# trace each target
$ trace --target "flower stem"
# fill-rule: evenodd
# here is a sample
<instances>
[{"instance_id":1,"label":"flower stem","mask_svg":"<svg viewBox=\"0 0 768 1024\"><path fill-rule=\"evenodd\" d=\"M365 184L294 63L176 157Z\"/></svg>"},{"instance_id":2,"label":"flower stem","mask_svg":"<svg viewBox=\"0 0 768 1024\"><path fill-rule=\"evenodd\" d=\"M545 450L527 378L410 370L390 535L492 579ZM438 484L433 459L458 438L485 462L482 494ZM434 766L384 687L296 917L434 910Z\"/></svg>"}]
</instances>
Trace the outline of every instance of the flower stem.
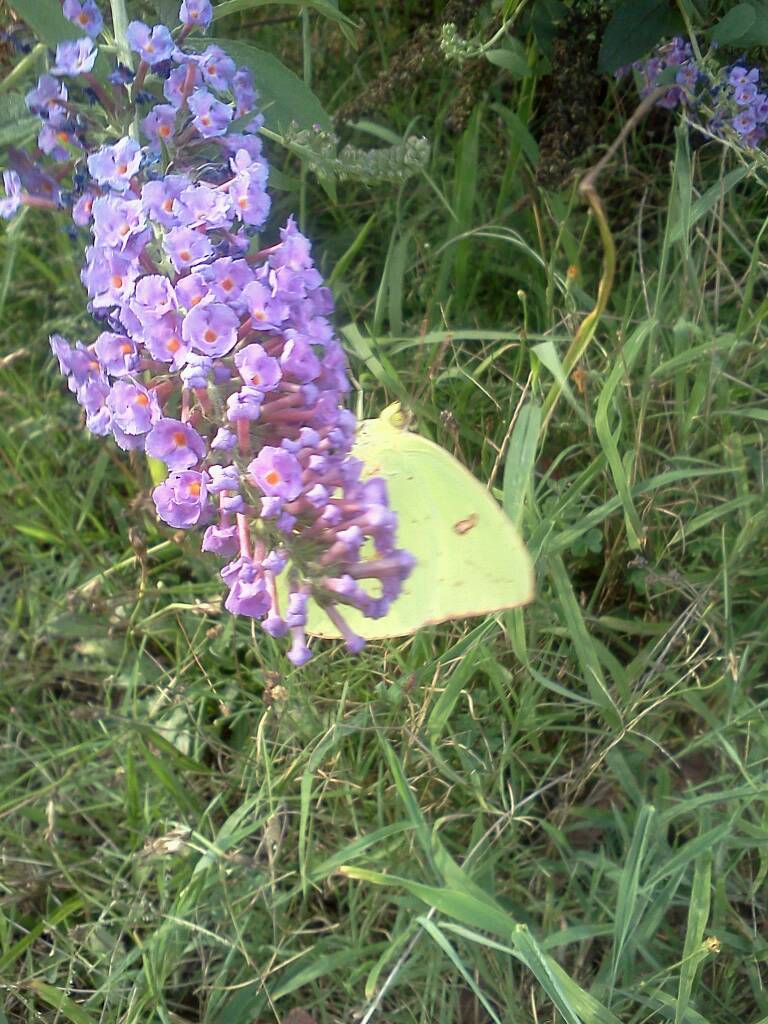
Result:
<instances>
[{"instance_id":1,"label":"flower stem","mask_svg":"<svg viewBox=\"0 0 768 1024\"><path fill-rule=\"evenodd\" d=\"M128 17L124 0L110 0L112 14L113 28L119 62L133 70L133 59L127 39Z\"/></svg>"}]
</instances>

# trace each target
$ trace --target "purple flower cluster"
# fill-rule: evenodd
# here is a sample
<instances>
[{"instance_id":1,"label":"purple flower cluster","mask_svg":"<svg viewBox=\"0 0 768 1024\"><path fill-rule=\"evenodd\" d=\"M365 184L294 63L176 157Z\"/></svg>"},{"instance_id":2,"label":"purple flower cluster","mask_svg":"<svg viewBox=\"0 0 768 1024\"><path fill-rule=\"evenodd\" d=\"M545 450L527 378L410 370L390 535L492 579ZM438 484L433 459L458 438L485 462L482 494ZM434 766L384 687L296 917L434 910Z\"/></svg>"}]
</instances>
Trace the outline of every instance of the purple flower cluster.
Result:
<instances>
[{"instance_id":1,"label":"purple flower cluster","mask_svg":"<svg viewBox=\"0 0 768 1024\"><path fill-rule=\"evenodd\" d=\"M667 92L657 101L657 105L669 109L683 107L694 123L698 123L710 134L723 138L729 132L742 145L748 148L759 147L768 137L768 94L760 90L760 70L736 64L723 68L708 58L698 62L690 44L679 37L660 46L648 60L635 62L631 67L620 68L616 75L620 77L633 69L638 75L641 96L645 96L661 85L669 85Z\"/></svg>"},{"instance_id":2,"label":"purple flower cluster","mask_svg":"<svg viewBox=\"0 0 768 1024\"><path fill-rule=\"evenodd\" d=\"M196 54L180 48L193 27L207 27L213 13L208 0L183 0L180 13L182 28L175 38L166 27L130 23L126 40L139 59L136 70L117 66L106 88L92 76L101 15L92 0L64 0L64 14L89 35L59 45L51 72L42 76L26 101L43 122L35 160L16 153L14 168L5 172L0 215L10 217L21 204L70 208L74 224L91 232L81 276L89 298L88 308L104 329L90 345L53 335L50 343L92 433L111 436L123 450L140 450L166 464L168 477L152 493L158 517L174 529L203 529L202 549L229 560L220 574L228 590L224 606L233 613L257 618L272 637L291 636L289 659L301 665L310 657L305 630L310 598L322 607L354 652L364 643L346 624L339 606L354 607L370 618L384 616L414 564L411 555L396 547L396 516L389 507L385 481L364 476L362 463L350 455L357 422L343 404L349 388L345 356L331 326L332 296L312 262L310 243L290 218L276 244L258 250L253 237L269 215L268 172L258 133L262 123L250 74L214 45ZM95 95L125 134L103 137L90 110ZM157 99L140 121L140 137L130 130L139 93Z\"/></svg>"}]
</instances>

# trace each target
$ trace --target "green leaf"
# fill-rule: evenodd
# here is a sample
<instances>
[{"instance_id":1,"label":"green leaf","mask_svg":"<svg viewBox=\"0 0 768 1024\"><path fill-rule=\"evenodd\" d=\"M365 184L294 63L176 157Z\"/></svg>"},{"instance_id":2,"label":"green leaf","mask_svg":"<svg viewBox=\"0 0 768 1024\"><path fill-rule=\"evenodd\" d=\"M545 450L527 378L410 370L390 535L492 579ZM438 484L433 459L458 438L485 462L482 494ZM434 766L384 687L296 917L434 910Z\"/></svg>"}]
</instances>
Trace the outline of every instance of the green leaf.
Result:
<instances>
[{"instance_id":1,"label":"green leaf","mask_svg":"<svg viewBox=\"0 0 768 1024\"><path fill-rule=\"evenodd\" d=\"M75 1024L95 1024L96 1019L83 1008L74 1002L63 992L54 986L35 978L29 981L28 985L42 1001L56 1010L65 1019Z\"/></svg>"},{"instance_id":2,"label":"green leaf","mask_svg":"<svg viewBox=\"0 0 768 1024\"><path fill-rule=\"evenodd\" d=\"M537 402L529 402L520 409L510 440L506 458L503 482L503 501L504 509L512 523L519 527L522 520L525 499L531 488L538 444L541 416L541 409Z\"/></svg>"},{"instance_id":3,"label":"green leaf","mask_svg":"<svg viewBox=\"0 0 768 1024\"><path fill-rule=\"evenodd\" d=\"M210 45L221 46L238 64L247 66L254 76L254 83L261 97L262 109L268 127L279 132L285 130L294 122L301 128L309 128L318 124L326 130L332 127L331 119L316 96L297 75L270 53L245 43L228 39L207 39L201 40L190 40L188 45L201 50Z\"/></svg>"},{"instance_id":4,"label":"green leaf","mask_svg":"<svg viewBox=\"0 0 768 1024\"><path fill-rule=\"evenodd\" d=\"M603 72L612 72L646 54L663 36L673 34L678 24L678 17L670 8L665 0L622 0L607 25L602 40L597 67Z\"/></svg>"},{"instance_id":5,"label":"green leaf","mask_svg":"<svg viewBox=\"0 0 768 1024\"><path fill-rule=\"evenodd\" d=\"M486 51L484 55L489 62L507 71L517 78L525 78L532 74L532 70L522 49L503 48Z\"/></svg>"},{"instance_id":6,"label":"green leaf","mask_svg":"<svg viewBox=\"0 0 768 1024\"><path fill-rule=\"evenodd\" d=\"M18 143L26 137L33 137L39 128L39 118L30 115L23 96L17 92L0 95L0 146L4 146Z\"/></svg>"},{"instance_id":7,"label":"green leaf","mask_svg":"<svg viewBox=\"0 0 768 1024\"><path fill-rule=\"evenodd\" d=\"M484 615L525 604L532 599L533 585L531 561L514 527L485 487L464 466L438 445L397 425L402 416L397 403L385 410L379 419L362 421L353 453L365 463L364 476L382 476L388 486L391 506L398 516L398 545L412 553L418 562L391 611L381 620L366 619L355 610L344 611L351 628L369 640L411 634L424 626L457 618ZM312 606L307 631L313 635L336 638L339 633L318 607Z\"/></svg>"},{"instance_id":8,"label":"green leaf","mask_svg":"<svg viewBox=\"0 0 768 1024\"><path fill-rule=\"evenodd\" d=\"M59 0L9 0L9 5L29 26L40 40L50 47L55 47L60 41L77 38L82 34L73 23L64 17Z\"/></svg>"},{"instance_id":9,"label":"green leaf","mask_svg":"<svg viewBox=\"0 0 768 1024\"><path fill-rule=\"evenodd\" d=\"M339 11L337 5L329 0L225 0L214 7L213 21L216 21L233 14L270 5L279 5L311 8L330 20L351 27L356 27L355 22Z\"/></svg>"},{"instance_id":10,"label":"green leaf","mask_svg":"<svg viewBox=\"0 0 768 1024\"><path fill-rule=\"evenodd\" d=\"M754 26L757 16L755 8L750 3L740 3L732 7L715 25L712 30L711 40L719 45L737 45L745 34Z\"/></svg>"}]
</instances>

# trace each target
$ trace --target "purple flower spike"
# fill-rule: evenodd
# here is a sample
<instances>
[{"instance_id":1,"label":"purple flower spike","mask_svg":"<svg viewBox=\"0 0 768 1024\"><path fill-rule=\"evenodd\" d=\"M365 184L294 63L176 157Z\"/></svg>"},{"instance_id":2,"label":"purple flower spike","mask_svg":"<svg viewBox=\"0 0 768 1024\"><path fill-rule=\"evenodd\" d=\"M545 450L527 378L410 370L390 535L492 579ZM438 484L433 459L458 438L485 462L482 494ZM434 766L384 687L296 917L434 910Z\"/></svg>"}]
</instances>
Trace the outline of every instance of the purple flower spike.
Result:
<instances>
[{"instance_id":1,"label":"purple flower spike","mask_svg":"<svg viewBox=\"0 0 768 1024\"><path fill-rule=\"evenodd\" d=\"M129 46L134 51L151 67L168 59L173 53L175 46L169 30L164 25L156 25L151 29L144 23L140 21L132 21L128 26L126 35Z\"/></svg>"},{"instance_id":2,"label":"purple flower spike","mask_svg":"<svg viewBox=\"0 0 768 1024\"><path fill-rule=\"evenodd\" d=\"M96 60L97 50L89 37L62 42L57 45L55 63L51 70L53 75L78 76L91 71Z\"/></svg>"},{"instance_id":3,"label":"purple flower spike","mask_svg":"<svg viewBox=\"0 0 768 1024\"><path fill-rule=\"evenodd\" d=\"M289 501L295 499L301 493L302 479L302 471L300 462L295 456L279 448L264 446L255 459L251 461L247 468L249 474L253 481L267 497L277 497Z\"/></svg>"},{"instance_id":4,"label":"purple flower spike","mask_svg":"<svg viewBox=\"0 0 768 1024\"><path fill-rule=\"evenodd\" d=\"M203 458L205 451L205 446L202 438L194 428L178 420L170 418L161 418L153 427L146 439L145 449L148 455L162 460L171 470L182 470L191 468Z\"/></svg>"},{"instance_id":5,"label":"purple flower spike","mask_svg":"<svg viewBox=\"0 0 768 1024\"><path fill-rule=\"evenodd\" d=\"M152 494L158 517L174 528L189 529L195 526L207 517L209 510L207 487L208 477L207 473L187 470L179 472L172 472L166 481L155 487Z\"/></svg>"},{"instance_id":6,"label":"purple flower spike","mask_svg":"<svg viewBox=\"0 0 768 1024\"><path fill-rule=\"evenodd\" d=\"M62 12L66 18L90 36L95 38L103 29L103 18L94 0L64 0L62 7Z\"/></svg>"},{"instance_id":7,"label":"purple flower spike","mask_svg":"<svg viewBox=\"0 0 768 1024\"><path fill-rule=\"evenodd\" d=\"M179 20L186 27L198 26L202 28L207 28L211 23L213 12L210 0L183 0L179 13Z\"/></svg>"}]
</instances>

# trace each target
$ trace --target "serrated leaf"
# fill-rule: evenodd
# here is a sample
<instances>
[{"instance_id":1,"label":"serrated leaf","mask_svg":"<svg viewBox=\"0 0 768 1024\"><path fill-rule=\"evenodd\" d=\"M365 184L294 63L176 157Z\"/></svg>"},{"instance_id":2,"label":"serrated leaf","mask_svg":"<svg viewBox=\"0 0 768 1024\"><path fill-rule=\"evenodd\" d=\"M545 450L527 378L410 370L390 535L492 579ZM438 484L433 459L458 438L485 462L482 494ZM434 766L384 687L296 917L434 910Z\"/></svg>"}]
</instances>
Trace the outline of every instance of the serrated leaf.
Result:
<instances>
[{"instance_id":1,"label":"serrated leaf","mask_svg":"<svg viewBox=\"0 0 768 1024\"><path fill-rule=\"evenodd\" d=\"M647 54L663 36L673 34L678 25L678 17L670 8L665 0L622 0L607 25L601 43L598 64L599 71L610 73Z\"/></svg>"},{"instance_id":2,"label":"serrated leaf","mask_svg":"<svg viewBox=\"0 0 768 1024\"><path fill-rule=\"evenodd\" d=\"M228 39L208 39L189 41L191 47L202 50L209 45L219 46L229 54L238 64L246 66L252 73L255 85L260 95L261 107L267 126L276 131L283 131L294 122L304 129L317 125L325 129L331 129L332 121L317 97L296 74L270 53L248 44Z\"/></svg>"}]
</instances>

